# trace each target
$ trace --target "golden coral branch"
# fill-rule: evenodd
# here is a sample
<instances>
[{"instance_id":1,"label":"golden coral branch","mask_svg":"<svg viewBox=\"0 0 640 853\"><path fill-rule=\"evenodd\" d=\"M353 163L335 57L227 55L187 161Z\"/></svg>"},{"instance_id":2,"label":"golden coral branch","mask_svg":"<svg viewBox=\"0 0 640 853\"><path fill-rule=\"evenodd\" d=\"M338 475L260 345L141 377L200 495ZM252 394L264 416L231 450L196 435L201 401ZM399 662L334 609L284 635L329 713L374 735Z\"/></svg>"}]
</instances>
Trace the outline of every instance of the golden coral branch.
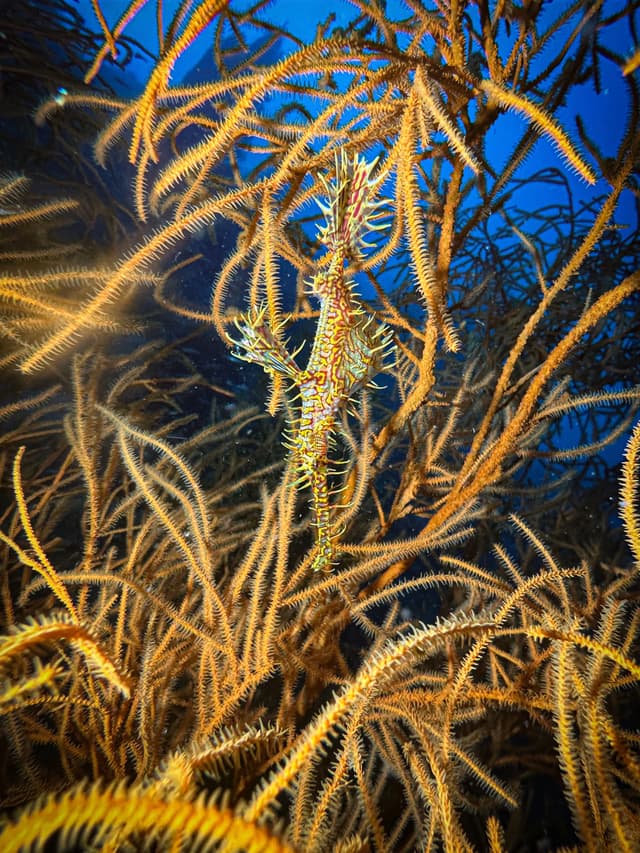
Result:
<instances>
[{"instance_id":1,"label":"golden coral branch","mask_svg":"<svg viewBox=\"0 0 640 853\"><path fill-rule=\"evenodd\" d=\"M221 848L230 853L294 853L293 848L267 829L248 820L231 809L217 803L215 798L202 796L194 801L166 798L149 792L139 785L119 784L108 787L98 785L77 787L61 796L51 796L21 814L16 820L5 824L0 833L0 848L7 853L19 853L35 845L42 846L59 831L65 839L81 839L89 845L91 840L116 832L119 842L132 833L142 833L146 839L187 839L202 852Z\"/></svg>"}]
</instances>

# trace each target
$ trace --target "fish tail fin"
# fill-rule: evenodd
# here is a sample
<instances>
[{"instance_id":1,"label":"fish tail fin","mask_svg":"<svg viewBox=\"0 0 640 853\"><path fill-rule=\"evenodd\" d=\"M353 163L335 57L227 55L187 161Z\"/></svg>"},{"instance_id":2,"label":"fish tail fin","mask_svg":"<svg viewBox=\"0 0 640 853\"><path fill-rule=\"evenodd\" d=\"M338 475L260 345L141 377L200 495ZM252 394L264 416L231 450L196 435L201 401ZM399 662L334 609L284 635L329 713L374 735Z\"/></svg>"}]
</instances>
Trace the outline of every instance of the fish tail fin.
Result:
<instances>
[{"instance_id":1,"label":"fish tail fin","mask_svg":"<svg viewBox=\"0 0 640 853\"><path fill-rule=\"evenodd\" d=\"M335 184L331 185L323 178L329 199L328 204L319 203L325 217L325 224L319 230L319 237L330 251L343 251L352 257L360 257L363 248L372 245L366 242L365 237L368 232L387 227L378 221L384 214L380 209L386 202L374 199L381 181L381 177L372 178L372 173L377 163L377 159L370 163L354 154L352 160L342 148L336 155L336 177Z\"/></svg>"}]
</instances>

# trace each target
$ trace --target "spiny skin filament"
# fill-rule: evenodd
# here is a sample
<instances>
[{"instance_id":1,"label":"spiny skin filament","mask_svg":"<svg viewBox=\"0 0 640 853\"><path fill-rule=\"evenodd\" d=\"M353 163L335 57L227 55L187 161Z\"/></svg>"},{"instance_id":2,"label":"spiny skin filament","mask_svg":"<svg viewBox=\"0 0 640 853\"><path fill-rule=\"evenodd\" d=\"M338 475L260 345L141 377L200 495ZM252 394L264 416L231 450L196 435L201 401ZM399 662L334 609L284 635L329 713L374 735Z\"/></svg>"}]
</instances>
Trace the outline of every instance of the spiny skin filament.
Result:
<instances>
[{"instance_id":1,"label":"spiny skin filament","mask_svg":"<svg viewBox=\"0 0 640 853\"><path fill-rule=\"evenodd\" d=\"M311 279L311 292L320 300L320 312L311 353L306 369L301 370L294 359L297 351L291 354L266 322L266 306L250 310L235 321L241 337L233 341L235 357L259 365L270 375L280 374L288 379L294 400L289 408L291 420L288 441L298 479L295 485L310 486L316 532L316 552L313 563L314 570L330 570L336 558L337 533L332 529L329 484L329 451L340 411L349 403L354 393L369 383L376 374L385 369L384 362L392 347L392 332L367 314L354 292L354 283L346 277L345 268L350 259L360 257L366 233L382 227L376 222L382 202L373 200L380 181L370 178L374 165L356 156L351 161L343 151L336 159L336 182L332 186L323 180L329 196L329 205L319 204L327 220L319 230L319 237L329 253L329 265Z\"/></svg>"}]
</instances>

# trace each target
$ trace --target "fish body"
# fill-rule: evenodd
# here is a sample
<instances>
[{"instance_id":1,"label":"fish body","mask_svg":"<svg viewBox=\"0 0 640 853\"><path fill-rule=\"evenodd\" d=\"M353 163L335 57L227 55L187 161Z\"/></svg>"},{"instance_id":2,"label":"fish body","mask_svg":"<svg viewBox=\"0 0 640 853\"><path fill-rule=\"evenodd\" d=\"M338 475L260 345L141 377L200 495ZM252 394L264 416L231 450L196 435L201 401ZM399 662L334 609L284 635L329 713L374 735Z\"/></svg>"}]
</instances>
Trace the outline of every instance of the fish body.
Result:
<instances>
[{"instance_id":1,"label":"fish body","mask_svg":"<svg viewBox=\"0 0 640 853\"><path fill-rule=\"evenodd\" d=\"M267 373L283 375L289 379L292 392L297 392L290 408L291 420L287 440L298 476L297 486L310 486L316 530L316 552L313 563L314 569L330 570L335 561L336 535L332 529L329 490L330 463L329 454L339 415L351 400L354 394L384 368L384 361L392 346L390 330L367 313L354 293L354 283L346 276L349 261L359 257L365 233L379 227L375 221L380 203L372 199L379 182L370 179L373 166L357 156L350 161L343 152L336 162L336 184L328 186L329 205L321 205L327 221L318 234L329 253L327 265L311 281L311 292L320 300L320 312L311 353L306 368L302 371L284 345L266 322L266 306L244 315L235 323L242 337L234 342L236 356L246 361L261 364Z\"/></svg>"}]
</instances>

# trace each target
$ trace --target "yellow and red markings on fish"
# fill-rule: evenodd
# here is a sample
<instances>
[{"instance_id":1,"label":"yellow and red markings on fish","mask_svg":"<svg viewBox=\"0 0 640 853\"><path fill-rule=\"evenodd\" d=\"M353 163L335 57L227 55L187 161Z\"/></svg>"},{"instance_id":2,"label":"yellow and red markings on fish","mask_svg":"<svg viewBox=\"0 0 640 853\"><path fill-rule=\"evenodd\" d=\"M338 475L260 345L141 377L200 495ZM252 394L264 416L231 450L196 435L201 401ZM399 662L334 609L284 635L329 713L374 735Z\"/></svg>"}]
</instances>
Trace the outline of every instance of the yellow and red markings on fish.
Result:
<instances>
[{"instance_id":1,"label":"yellow and red markings on fish","mask_svg":"<svg viewBox=\"0 0 640 853\"><path fill-rule=\"evenodd\" d=\"M342 151L336 159L336 181L331 185L324 181L329 197L329 204L320 203L326 222L319 230L319 239L329 252L329 264L310 281L311 292L320 300L320 312L310 357L306 369L300 369L294 359L299 350L291 354L266 321L266 305L249 311L235 321L241 337L233 342L235 356L245 361L260 364L267 373L285 375L295 393L290 410L292 414L287 440L299 478L297 485L310 485L316 531L316 551L313 568L329 570L335 561L337 535L332 530L329 491L330 464L328 454L338 415L355 393L386 367L384 363L392 348L392 332L366 312L354 292L354 283L347 278L346 268L349 262L361 257L367 233L380 228L381 202L374 199L381 180L370 177L375 164L355 156L351 159Z\"/></svg>"}]
</instances>

